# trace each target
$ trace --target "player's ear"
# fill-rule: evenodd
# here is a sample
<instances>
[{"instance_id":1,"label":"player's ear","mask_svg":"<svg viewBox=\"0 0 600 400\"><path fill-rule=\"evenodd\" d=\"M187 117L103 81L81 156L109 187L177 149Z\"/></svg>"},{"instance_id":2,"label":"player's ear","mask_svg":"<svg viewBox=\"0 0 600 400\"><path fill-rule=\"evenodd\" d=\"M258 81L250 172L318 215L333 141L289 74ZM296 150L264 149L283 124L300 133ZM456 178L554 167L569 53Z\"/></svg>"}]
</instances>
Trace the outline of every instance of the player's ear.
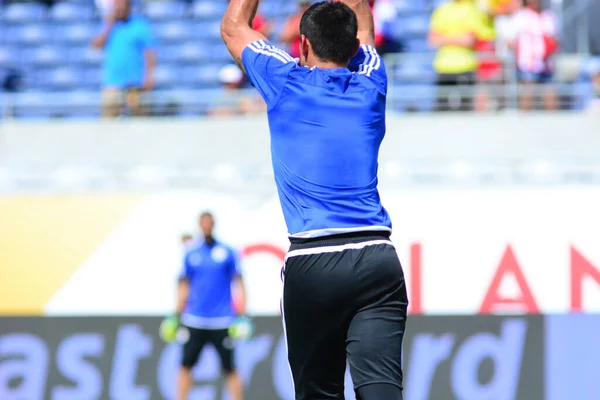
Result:
<instances>
[{"instance_id":1,"label":"player's ear","mask_svg":"<svg viewBox=\"0 0 600 400\"><path fill-rule=\"evenodd\" d=\"M301 59L305 60L305 62L308 58L308 56L310 45L310 44L308 40L305 35L301 35L300 46L300 51Z\"/></svg>"},{"instance_id":2,"label":"player's ear","mask_svg":"<svg viewBox=\"0 0 600 400\"><path fill-rule=\"evenodd\" d=\"M356 40L354 55L356 55L360 47L361 43L360 44L360 40L358 37Z\"/></svg>"}]
</instances>

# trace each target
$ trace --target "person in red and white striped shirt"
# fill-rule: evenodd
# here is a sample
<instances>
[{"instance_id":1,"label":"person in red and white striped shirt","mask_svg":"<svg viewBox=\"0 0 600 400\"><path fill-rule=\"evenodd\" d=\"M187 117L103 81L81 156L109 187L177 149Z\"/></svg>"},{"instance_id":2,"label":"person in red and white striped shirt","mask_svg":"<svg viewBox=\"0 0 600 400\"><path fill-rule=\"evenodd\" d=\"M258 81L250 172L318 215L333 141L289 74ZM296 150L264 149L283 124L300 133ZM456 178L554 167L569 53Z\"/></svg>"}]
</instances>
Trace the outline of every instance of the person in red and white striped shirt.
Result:
<instances>
[{"instance_id":1,"label":"person in red and white striped shirt","mask_svg":"<svg viewBox=\"0 0 600 400\"><path fill-rule=\"evenodd\" d=\"M557 24L554 14L549 10L541 10L540 0L524 0L524 7L515 14L511 23L510 46L515 50L519 79L524 85L521 94L521 108L527 110L533 108L532 84L549 84L553 79L552 56L558 51L557 32ZM556 96L552 90L545 90L543 97L544 109L557 109Z\"/></svg>"}]
</instances>

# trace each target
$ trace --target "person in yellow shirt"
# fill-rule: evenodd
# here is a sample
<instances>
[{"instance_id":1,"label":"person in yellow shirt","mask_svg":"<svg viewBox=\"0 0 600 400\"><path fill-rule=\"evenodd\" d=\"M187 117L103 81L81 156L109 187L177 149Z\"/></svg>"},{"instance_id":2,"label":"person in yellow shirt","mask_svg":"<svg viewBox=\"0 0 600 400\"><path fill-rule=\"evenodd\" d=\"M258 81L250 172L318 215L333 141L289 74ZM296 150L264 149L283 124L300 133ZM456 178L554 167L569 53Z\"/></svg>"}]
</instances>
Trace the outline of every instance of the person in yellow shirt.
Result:
<instances>
[{"instance_id":1,"label":"person in yellow shirt","mask_svg":"<svg viewBox=\"0 0 600 400\"><path fill-rule=\"evenodd\" d=\"M438 111L448 111L457 109L463 111L472 110L474 92L472 87L476 82L476 71L479 64L475 50L475 46L478 39L489 38L491 34L489 28L485 23L484 15L472 0L451 0L437 7L432 16L428 41L432 47L438 48L434 64L434 68L438 75L437 83L440 88L436 107ZM458 94L458 108L453 104ZM453 86L457 90L450 90Z\"/></svg>"}]
</instances>

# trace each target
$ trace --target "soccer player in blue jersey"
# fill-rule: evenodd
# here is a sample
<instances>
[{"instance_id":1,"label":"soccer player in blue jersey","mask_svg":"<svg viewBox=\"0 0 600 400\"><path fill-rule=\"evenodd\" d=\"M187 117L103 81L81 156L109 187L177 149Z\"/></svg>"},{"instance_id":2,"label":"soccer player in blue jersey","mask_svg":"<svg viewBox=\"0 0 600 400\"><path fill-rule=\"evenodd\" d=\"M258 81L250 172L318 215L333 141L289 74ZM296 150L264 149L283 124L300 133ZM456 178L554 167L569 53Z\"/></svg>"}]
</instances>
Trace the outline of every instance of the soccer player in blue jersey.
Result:
<instances>
[{"instance_id":1,"label":"soccer player in blue jersey","mask_svg":"<svg viewBox=\"0 0 600 400\"><path fill-rule=\"evenodd\" d=\"M343 399L345 366L348 361L357 398L361 400L402 400L401 348L405 327L408 301L402 268L391 240L391 220L381 203L377 188L378 151L385 133L387 78L384 64L374 47L373 17L367 0L326 1L314 4L303 14L300 24L300 59L294 59L250 28L259 0L231 0L222 21L221 34L231 54L266 101L270 131L272 160L276 184L291 243L284 267L283 319L296 400Z\"/></svg>"},{"instance_id":2,"label":"soccer player in blue jersey","mask_svg":"<svg viewBox=\"0 0 600 400\"><path fill-rule=\"evenodd\" d=\"M241 380L235 368L233 342L227 330L234 321L235 315L232 298L232 285L236 285L241 295L241 310L237 311L243 314L245 306L245 292L237 253L231 248L213 237L214 217L206 211L200 217L198 222L205 238L186 242L186 252L178 290L177 312L184 330L188 332L184 337L183 354L178 384L177 400L186 400L192 385L192 377L191 370L196 363L205 344L210 343L215 346L221 361L221 366L227 377L228 388L233 400L243 400L243 388Z\"/></svg>"}]
</instances>

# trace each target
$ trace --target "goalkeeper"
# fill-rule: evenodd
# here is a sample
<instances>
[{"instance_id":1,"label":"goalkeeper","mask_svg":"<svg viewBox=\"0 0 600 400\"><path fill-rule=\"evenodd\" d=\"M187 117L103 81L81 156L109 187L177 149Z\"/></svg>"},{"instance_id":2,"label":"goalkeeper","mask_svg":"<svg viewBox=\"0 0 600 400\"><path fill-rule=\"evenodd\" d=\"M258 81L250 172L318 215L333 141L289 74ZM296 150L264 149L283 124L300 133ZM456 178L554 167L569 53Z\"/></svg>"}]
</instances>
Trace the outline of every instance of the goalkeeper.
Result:
<instances>
[{"instance_id":1,"label":"goalkeeper","mask_svg":"<svg viewBox=\"0 0 600 400\"><path fill-rule=\"evenodd\" d=\"M235 320L235 313L241 314L245 313L245 292L237 254L229 247L213 237L214 217L206 211L199 217L199 226L205 238L188 243L179 282L178 291L177 311L183 330L190 332L181 336L184 341L181 368L178 379L177 400L186 400L193 383L191 370L197 362L204 345L209 342L214 345L220 357L222 369L227 377L227 384L232 400L243 400L243 386L235 367L233 339L230 335L230 328ZM239 300L234 308L232 290L239 292Z\"/></svg>"}]
</instances>

